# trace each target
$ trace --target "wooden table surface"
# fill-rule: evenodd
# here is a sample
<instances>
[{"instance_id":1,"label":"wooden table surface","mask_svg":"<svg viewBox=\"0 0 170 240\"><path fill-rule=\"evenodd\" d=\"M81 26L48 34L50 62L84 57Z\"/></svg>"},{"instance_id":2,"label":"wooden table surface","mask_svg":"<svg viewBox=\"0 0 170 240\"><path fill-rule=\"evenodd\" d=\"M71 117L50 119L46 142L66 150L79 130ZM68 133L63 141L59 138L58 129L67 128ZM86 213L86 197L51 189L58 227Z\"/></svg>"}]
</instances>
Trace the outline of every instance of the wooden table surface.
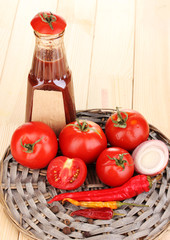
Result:
<instances>
[{"instance_id":1,"label":"wooden table surface","mask_svg":"<svg viewBox=\"0 0 170 240\"><path fill-rule=\"evenodd\" d=\"M30 69L35 42L33 31L30 25L30 21L37 12L47 10L60 15L64 17L68 23L65 34L65 44L67 55L69 65L73 73L76 104L77 110L95 108L114 108L117 106L125 108L132 108L142 113L148 121L160 130L169 138L170 138L170 43L170 0L164 0L80 0L35 0L8 0L4 1L0 0L0 137L0 157L2 158L6 148L10 143L11 136L16 127L24 123L27 81L27 76ZM0 205L0 239L5 240L25 240L29 238L23 236L10 222L4 213ZM170 239L170 227L156 239Z\"/></svg>"}]
</instances>

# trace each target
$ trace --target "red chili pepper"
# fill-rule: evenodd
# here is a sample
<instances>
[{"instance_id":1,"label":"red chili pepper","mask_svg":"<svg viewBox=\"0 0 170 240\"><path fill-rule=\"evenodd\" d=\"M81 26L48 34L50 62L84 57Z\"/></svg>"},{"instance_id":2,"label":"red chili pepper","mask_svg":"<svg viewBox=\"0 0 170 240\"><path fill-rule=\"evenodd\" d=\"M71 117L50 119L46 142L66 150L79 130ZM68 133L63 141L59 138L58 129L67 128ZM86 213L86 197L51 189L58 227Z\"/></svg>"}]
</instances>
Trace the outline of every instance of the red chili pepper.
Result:
<instances>
[{"instance_id":1,"label":"red chili pepper","mask_svg":"<svg viewBox=\"0 0 170 240\"><path fill-rule=\"evenodd\" d=\"M114 211L110 208L104 207L102 208L95 208L83 209L75 211L71 213L71 216L82 216L88 218L96 219L107 220L111 219L114 215L123 215L125 214L114 213Z\"/></svg>"},{"instance_id":2,"label":"red chili pepper","mask_svg":"<svg viewBox=\"0 0 170 240\"><path fill-rule=\"evenodd\" d=\"M55 201L59 201L64 199L65 198L69 198L74 199L80 201L120 201L131 198L138 195L143 192L147 192L151 189L152 185L152 181L150 177L145 175L138 175L133 177L128 181L126 183L119 187L105 189L77 192L70 192L64 193L57 195L47 203L51 203Z\"/></svg>"}]
</instances>

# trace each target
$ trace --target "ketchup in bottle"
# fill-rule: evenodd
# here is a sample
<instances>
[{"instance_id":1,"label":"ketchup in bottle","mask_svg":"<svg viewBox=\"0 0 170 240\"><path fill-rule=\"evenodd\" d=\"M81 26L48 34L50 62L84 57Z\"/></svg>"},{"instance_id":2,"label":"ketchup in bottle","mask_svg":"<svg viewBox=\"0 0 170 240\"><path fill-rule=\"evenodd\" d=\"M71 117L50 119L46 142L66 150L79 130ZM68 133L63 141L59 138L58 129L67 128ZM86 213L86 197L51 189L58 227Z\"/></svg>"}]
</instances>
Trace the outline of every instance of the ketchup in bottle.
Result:
<instances>
[{"instance_id":1,"label":"ketchup in bottle","mask_svg":"<svg viewBox=\"0 0 170 240\"><path fill-rule=\"evenodd\" d=\"M34 54L32 62L32 66L30 72L28 76L27 91L26 112L26 121L41 121L49 125L55 132L57 136L58 136L62 128L67 124L75 120L76 116L76 111L74 97L73 87L72 74L69 68L66 57L64 43L64 32L66 25L65 21L60 17L51 13L46 12L44 13L40 13L35 16L31 22L32 27L33 27L36 39Z\"/></svg>"}]
</instances>

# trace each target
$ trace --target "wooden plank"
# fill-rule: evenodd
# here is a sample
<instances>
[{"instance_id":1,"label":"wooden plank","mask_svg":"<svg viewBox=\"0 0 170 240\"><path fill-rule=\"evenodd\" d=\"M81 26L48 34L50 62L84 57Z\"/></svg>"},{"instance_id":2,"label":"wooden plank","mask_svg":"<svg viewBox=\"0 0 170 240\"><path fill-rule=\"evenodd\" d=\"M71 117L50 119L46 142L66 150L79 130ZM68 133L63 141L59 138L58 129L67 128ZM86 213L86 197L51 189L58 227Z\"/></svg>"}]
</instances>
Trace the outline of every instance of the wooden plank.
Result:
<instances>
[{"instance_id":1,"label":"wooden plank","mask_svg":"<svg viewBox=\"0 0 170 240\"><path fill-rule=\"evenodd\" d=\"M8 50L8 47L12 31L14 21L17 9L18 4L18 0L7 0L4 5L3 1L0 2L0 57L0 76L2 76L3 68L5 64L6 55ZM1 218L0 231L0 239L9 239L14 240L18 239L18 234L19 234L16 228L10 223L3 210L3 208L1 204L0 207L0 214ZM1 160L5 150L9 143L7 138L3 137L1 137L0 142L0 158ZM4 125L0 125L0 130L1 136L9 135L7 134L9 133ZM7 7L8 5L8 11L7 9L6 5Z\"/></svg>"},{"instance_id":2,"label":"wooden plank","mask_svg":"<svg viewBox=\"0 0 170 240\"><path fill-rule=\"evenodd\" d=\"M160 0L156 1L152 0L149 1L145 0L142 1L138 0L136 8L135 53L134 82L134 92L133 107L144 115L146 119L170 138L170 127L169 123L170 115L170 67L169 69L170 61L170 40L169 42L170 36L170 1L166 0Z\"/></svg>"},{"instance_id":3,"label":"wooden plank","mask_svg":"<svg viewBox=\"0 0 170 240\"><path fill-rule=\"evenodd\" d=\"M21 0L18 9L14 26L13 27L13 31L8 49L6 60L0 85L1 90L0 101L4 105L0 104L0 112L1 116L0 123L6 122L7 123L13 122L14 123L20 124L24 122L25 116L26 91L27 87L27 77L31 66L32 58L34 47L34 36L33 31L30 25L30 21L34 16L38 12L43 10L41 9L46 9L50 11L55 12L57 7L57 1L53 0L49 3L46 1L36 1L36 2L32 0L28 2Z\"/></svg>"},{"instance_id":4,"label":"wooden plank","mask_svg":"<svg viewBox=\"0 0 170 240\"><path fill-rule=\"evenodd\" d=\"M17 240L18 238L18 232L16 228L10 221L9 223L9 220L5 214L3 210L3 208L1 204L0 205L0 212L1 220L2 220L4 221L1 221L0 232L0 239L4 240L8 239L9 240Z\"/></svg>"},{"instance_id":5,"label":"wooden plank","mask_svg":"<svg viewBox=\"0 0 170 240\"><path fill-rule=\"evenodd\" d=\"M117 106L131 108L132 104L132 92L133 68L134 24L135 6L134 0L114 0L116 1L108 0L106 5L106 0L97 1L98 7L97 5L96 21L94 37L93 50L91 66L89 93L87 105L87 108L94 108L98 107L107 108L114 108Z\"/></svg>"},{"instance_id":6,"label":"wooden plank","mask_svg":"<svg viewBox=\"0 0 170 240\"><path fill-rule=\"evenodd\" d=\"M5 59L7 51L10 38L12 30L13 24L15 17L18 4L18 0L6 0L4 5L4 1L0 1L0 40L0 76L1 76L4 64L5 64ZM7 8L8 5L8 10Z\"/></svg>"},{"instance_id":7,"label":"wooden plank","mask_svg":"<svg viewBox=\"0 0 170 240\"><path fill-rule=\"evenodd\" d=\"M34 239L26 236L27 235L22 234L21 233L18 240L32 240Z\"/></svg>"},{"instance_id":8,"label":"wooden plank","mask_svg":"<svg viewBox=\"0 0 170 240\"><path fill-rule=\"evenodd\" d=\"M96 0L88 0L84 1L72 0L60 0L57 10L57 13L65 18L67 22L67 26L65 34L65 44L68 61L71 70L72 70L74 84L76 107L79 111L81 109L86 109L86 105L88 94L88 81L90 69L90 63L92 47L94 30L95 18L96 4Z\"/></svg>"}]
</instances>

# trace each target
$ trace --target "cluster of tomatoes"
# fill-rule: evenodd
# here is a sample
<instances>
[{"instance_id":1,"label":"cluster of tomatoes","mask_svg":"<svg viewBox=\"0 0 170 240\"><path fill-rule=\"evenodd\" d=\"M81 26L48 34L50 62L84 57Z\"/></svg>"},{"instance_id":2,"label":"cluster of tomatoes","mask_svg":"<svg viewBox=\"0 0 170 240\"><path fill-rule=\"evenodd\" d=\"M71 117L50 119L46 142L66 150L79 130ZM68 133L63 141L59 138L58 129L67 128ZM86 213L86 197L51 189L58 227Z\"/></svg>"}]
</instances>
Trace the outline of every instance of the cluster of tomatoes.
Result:
<instances>
[{"instance_id":1,"label":"cluster of tomatoes","mask_svg":"<svg viewBox=\"0 0 170 240\"><path fill-rule=\"evenodd\" d=\"M126 182L134 173L134 163L131 155L131 151L148 138L149 132L149 125L143 116L138 112L131 110L125 110L120 112L119 109L107 120L105 127L105 134L99 125L91 121L85 120L78 120L67 125L63 128L59 136L59 141L51 128L47 125L41 122L32 122L26 123L19 127L13 134L11 141L11 152L15 160L24 166L34 169L39 169L47 166L47 179L50 184L57 188L70 190L75 189L82 185L86 178L87 174L87 165L96 162L96 172L100 180L104 183L110 186L119 186ZM58 142L62 154L58 154ZM106 144L109 142L111 147Z\"/></svg>"}]
</instances>

